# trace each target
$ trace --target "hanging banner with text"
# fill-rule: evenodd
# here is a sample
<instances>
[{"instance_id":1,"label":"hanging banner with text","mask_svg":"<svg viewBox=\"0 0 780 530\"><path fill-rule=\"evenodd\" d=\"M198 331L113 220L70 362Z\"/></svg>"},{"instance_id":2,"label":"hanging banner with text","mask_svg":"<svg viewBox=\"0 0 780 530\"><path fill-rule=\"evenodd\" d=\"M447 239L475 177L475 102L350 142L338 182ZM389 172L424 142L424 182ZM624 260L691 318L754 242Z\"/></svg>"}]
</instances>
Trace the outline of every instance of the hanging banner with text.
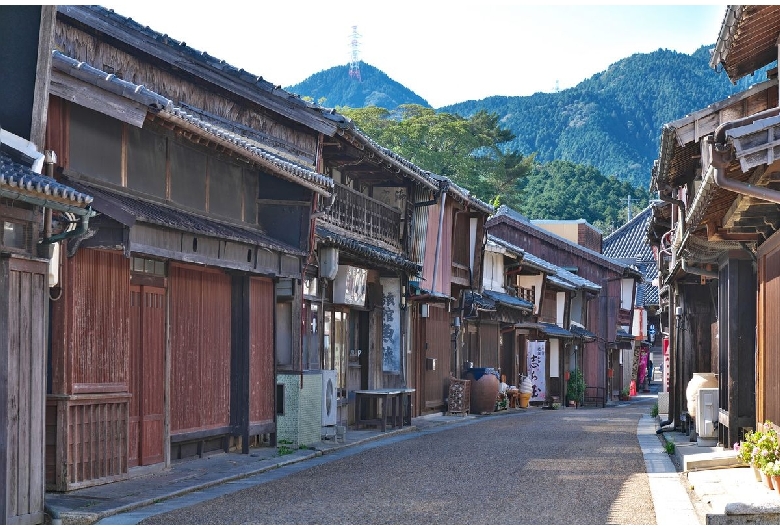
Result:
<instances>
[{"instance_id":1,"label":"hanging banner with text","mask_svg":"<svg viewBox=\"0 0 780 530\"><path fill-rule=\"evenodd\" d=\"M546 396L545 376L546 364L546 341L529 341L527 355L527 367L529 379L532 385L531 401L544 401Z\"/></svg>"}]
</instances>

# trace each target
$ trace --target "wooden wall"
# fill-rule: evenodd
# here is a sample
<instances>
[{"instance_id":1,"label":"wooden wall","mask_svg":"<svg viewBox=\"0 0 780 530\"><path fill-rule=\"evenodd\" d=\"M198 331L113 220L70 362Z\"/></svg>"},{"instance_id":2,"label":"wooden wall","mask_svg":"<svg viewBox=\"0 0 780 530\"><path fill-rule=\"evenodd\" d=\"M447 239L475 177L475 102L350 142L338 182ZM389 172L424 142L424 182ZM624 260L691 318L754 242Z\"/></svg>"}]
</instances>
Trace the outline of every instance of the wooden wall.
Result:
<instances>
[{"instance_id":1,"label":"wooden wall","mask_svg":"<svg viewBox=\"0 0 780 530\"><path fill-rule=\"evenodd\" d=\"M780 328L777 324L780 320L780 231L773 236L758 250L758 349L756 382L756 423L762 423L767 420L780 424L780 356L776 347L780 342Z\"/></svg>"},{"instance_id":2,"label":"wooden wall","mask_svg":"<svg viewBox=\"0 0 780 530\"><path fill-rule=\"evenodd\" d=\"M262 278L252 278L250 288L250 389L249 393L250 425L253 430L273 427L275 419L275 411L274 404L275 394L274 363L274 326L273 322L274 300L274 284L270 279Z\"/></svg>"},{"instance_id":3,"label":"wooden wall","mask_svg":"<svg viewBox=\"0 0 780 530\"><path fill-rule=\"evenodd\" d=\"M219 428L226 428L230 425L231 309L231 282L229 277L221 272L203 267L191 267L172 263L169 268L171 320L171 397L170 412L171 434L202 431Z\"/></svg>"},{"instance_id":4,"label":"wooden wall","mask_svg":"<svg viewBox=\"0 0 780 530\"><path fill-rule=\"evenodd\" d=\"M0 379L3 383L0 398L0 504L0 521L4 524L38 524L43 522L44 482L44 414L47 301L48 288L46 282L47 262L39 260L15 258L5 255L0 257Z\"/></svg>"},{"instance_id":5,"label":"wooden wall","mask_svg":"<svg viewBox=\"0 0 780 530\"><path fill-rule=\"evenodd\" d=\"M62 296L52 304L52 330L51 387L46 406L46 488L64 491L120 479L127 474L129 379L130 317L129 287L130 271L128 259L118 252L82 249L72 258L62 258Z\"/></svg>"}]
</instances>

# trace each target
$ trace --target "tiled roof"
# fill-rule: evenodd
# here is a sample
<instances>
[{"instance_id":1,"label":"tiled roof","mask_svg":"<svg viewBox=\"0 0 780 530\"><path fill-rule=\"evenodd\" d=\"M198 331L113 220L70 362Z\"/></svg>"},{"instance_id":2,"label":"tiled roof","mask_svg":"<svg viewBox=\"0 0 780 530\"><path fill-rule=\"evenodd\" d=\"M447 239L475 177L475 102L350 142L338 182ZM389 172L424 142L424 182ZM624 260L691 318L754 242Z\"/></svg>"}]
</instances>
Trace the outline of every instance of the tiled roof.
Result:
<instances>
[{"instance_id":1,"label":"tiled roof","mask_svg":"<svg viewBox=\"0 0 780 530\"><path fill-rule=\"evenodd\" d=\"M572 290L576 288L582 288L600 292L601 286L542 259L532 254L493 235L488 235L488 241L502 247L521 258L522 263L542 272L548 274L547 280L562 288Z\"/></svg>"},{"instance_id":2,"label":"tiled roof","mask_svg":"<svg viewBox=\"0 0 780 530\"><path fill-rule=\"evenodd\" d=\"M236 241L299 256L306 255L304 251L273 239L261 230L233 225L188 212L166 205L137 197L132 197L117 191L104 189L78 182L71 182L74 187L88 191L95 197L94 209L109 216L116 215L116 209L140 222L174 229L189 233ZM124 223L123 219L115 219Z\"/></svg>"},{"instance_id":3,"label":"tiled roof","mask_svg":"<svg viewBox=\"0 0 780 530\"><path fill-rule=\"evenodd\" d=\"M352 120L330 108L322 107L313 102L304 100L298 95L288 92L259 76L236 67L203 51L197 50L165 34L160 33L129 18L99 6L58 6L59 11L84 24L99 26L99 30L114 33L120 28L148 39L150 45L142 50L155 56L157 50L151 49L156 47L181 58L181 63L175 66L218 84L225 84L224 79L230 79L231 89L250 99L257 100L259 94L270 109L297 121L305 114L310 126L319 132L331 135L337 132L344 137L354 136L391 165L402 170L409 177L432 189L436 189L438 184L428 172L390 150L381 146L359 129ZM142 45L134 44L140 49Z\"/></svg>"},{"instance_id":4,"label":"tiled roof","mask_svg":"<svg viewBox=\"0 0 780 530\"><path fill-rule=\"evenodd\" d=\"M389 267L407 272L415 275L421 273L421 266L403 257L403 256L370 244L364 243L348 237L340 235L320 226L316 226L316 235L318 239L327 244L350 252L376 262L384 264Z\"/></svg>"},{"instance_id":5,"label":"tiled roof","mask_svg":"<svg viewBox=\"0 0 780 530\"><path fill-rule=\"evenodd\" d=\"M488 290L484 290L482 294L487 298L494 301L495 303L522 310L533 311L534 305L526 300L495 291Z\"/></svg>"},{"instance_id":6,"label":"tiled roof","mask_svg":"<svg viewBox=\"0 0 780 530\"><path fill-rule=\"evenodd\" d=\"M650 283L658 276L657 263L650 245L647 239L648 228L653 218L653 203L633 218L604 239L603 244L604 254L613 258L634 265L642 274L644 281L637 284L636 306L643 307L658 305L659 301L658 288Z\"/></svg>"},{"instance_id":7,"label":"tiled roof","mask_svg":"<svg viewBox=\"0 0 780 530\"><path fill-rule=\"evenodd\" d=\"M495 209L488 204L472 195L469 190L459 186L447 177L438 175L431 173L430 175L434 180L446 182L447 192L454 195L457 199L490 215L494 213Z\"/></svg>"},{"instance_id":8,"label":"tiled roof","mask_svg":"<svg viewBox=\"0 0 780 530\"><path fill-rule=\"evenodd\" d=\"M500 206L495 215L491 216L486 224L488 228L494 224L503 220L508 220L513 225L526 231L530 234L545 239L550 243L558 245L563 249L569 249L583 257L590 259L616 271L625 272L628 270L638 274L634 267L615 261L615 260L581 245L576 244L540 227L533 224L528 218L506 206L507 205Z\"/></svg>"},{"instance_id":9,"label":"tiled roof","mask_svg":"<svg viewBox=\"0 0 780 530\"><path fill-rule=\"evenodd\" d=\"M551 337L568 338L574 337L573 333L553 323L539 322L523 322L515 324L515 327L521 329L535 329Z\"/></svg>"},{"instance_id":10,"label":"tiled roof","mask_svg":"<svg viewBox=\"0 0 780 530\"><path fill-rule=\"evenodd\" d=\"M309 183L309 187L328 193L333 190L333 181L328 177L287 160L265 149L250 139L229 131L224 124L213 123L200 118L178 106L174 105L172 101L147 89L143 86L132 83L67 56L54 49L52 53L53 67L86 82L146 106L166 119L174 121L196 132L214 137L220 140L235 152L241 154L291 180L300 183Z\"/></svg>"},{"instance_id":11,"label":"tiled roof","mask_svg":"<svg viewBox=\"0 0 780 530\"><path fill-rule=\"evenodd\" d=\"M576 337L581 338L587 342L591 342L597 339L597 336L585 328L575 324L571 324L569 331Z\"/></svg>"},{"instance_id":12,"label":"tiled roof","mask_svg":"<svg viewBox=\"0 0 780 530\"><path fill-rule=\"evenodd\" d=\"M22 201L43 205L52 209L72 211L76 213L85 214L93 200L92 196L60 183L50 177L34 172L31 168L19 163L15 162L7 155L0 153L0 196L11 198L17 198Z\"/></svg>"}]
</instances>

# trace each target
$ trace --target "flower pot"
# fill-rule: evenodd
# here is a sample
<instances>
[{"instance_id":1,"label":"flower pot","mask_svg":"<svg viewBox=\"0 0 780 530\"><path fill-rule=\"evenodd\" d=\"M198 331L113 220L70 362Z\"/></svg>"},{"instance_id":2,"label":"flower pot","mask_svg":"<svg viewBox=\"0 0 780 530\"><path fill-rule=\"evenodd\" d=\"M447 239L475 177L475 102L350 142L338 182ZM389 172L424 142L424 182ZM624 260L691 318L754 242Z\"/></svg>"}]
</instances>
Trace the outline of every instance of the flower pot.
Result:
<instances>
[{"instance_id":1,"label":"flower pot","mask_svg":"<svg viewBox=\"0 0 780 530\"><path fill-rule=\"evenodd\" d=\"M757 482L761 482L762 480L760 469L759 467L753 464L749 465L753 471L755 479Z\"/></svg>"},{"instance_id":2,"label":"flower pot","mask_svg":"<svg viewBox=\"0 0 780 530\"><path fill-rule=\"evenodd\" d=\"M773 488L779 495L780 493L780 475L774 475L770 477L772 482Z\"/></svg>"},{"instance_id":3,"label":"flower pot","mask_svg":"<svg viewBox=\"0 0 780 530\"><path fill-rule=\"evenodd\" d=\"M771 490L775 489L774 488L773 482L770 476L765 474L762 470L761 472L762 482L763 482L765 486Z\"/></svg>"}]
</instances>

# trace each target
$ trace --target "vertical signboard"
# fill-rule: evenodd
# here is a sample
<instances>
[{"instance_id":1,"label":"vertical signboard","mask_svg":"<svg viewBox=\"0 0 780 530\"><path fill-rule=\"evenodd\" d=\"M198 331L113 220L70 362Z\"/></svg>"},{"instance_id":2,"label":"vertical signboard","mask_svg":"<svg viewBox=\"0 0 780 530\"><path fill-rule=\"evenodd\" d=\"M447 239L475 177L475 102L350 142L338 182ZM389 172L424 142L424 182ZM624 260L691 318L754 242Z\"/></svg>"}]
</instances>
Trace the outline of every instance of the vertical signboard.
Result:
<instances>
[{"instance_id":1,"label":"vertical signboard","mask_svg":"<svg viewBox=\"0 0 780 530\"><path fill-rule=\"evenodd\" d=\"M399 305L400 297L400 279L396 278L381 278L380 282L382 286L383 294L382 339L382 361L383 371L400 373L401 347L400 318L400 309Z\"/></svg>"},{"instance_id":2,"label":"vertical signboard","mask_svg":"<svg viewBox=\"0 0 780 530\"><path fill-rule=\"evenodd\" d=\"M529 341L527 355L527 369L532 387L531 401L543 401L546 397L546 380L545 376L546 362L546 341Z\"/></svg>"}]
</instances>

